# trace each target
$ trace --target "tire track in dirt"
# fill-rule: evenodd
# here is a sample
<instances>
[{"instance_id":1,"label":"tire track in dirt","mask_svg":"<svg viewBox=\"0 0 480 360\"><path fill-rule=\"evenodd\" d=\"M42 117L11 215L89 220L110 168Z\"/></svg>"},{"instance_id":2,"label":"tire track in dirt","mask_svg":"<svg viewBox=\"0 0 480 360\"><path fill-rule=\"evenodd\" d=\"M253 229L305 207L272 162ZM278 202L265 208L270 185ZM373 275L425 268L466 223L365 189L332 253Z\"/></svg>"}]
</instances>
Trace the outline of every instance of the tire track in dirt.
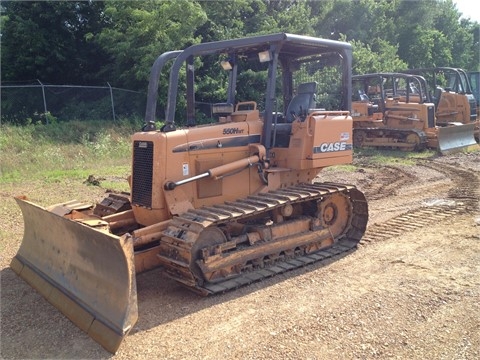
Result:
<instances>
[{"instance_id":1,"label":"tire track in dirt","mask_svg":"<svg viewBox=\"0 0 480 360\"><path fill-rule=\"evenodd\" d=\"M417 165L426 167L444 174L452 180L453 184L448 191L447 199L437 199L424 204L418 208L404 213L385 222L369 226L360 243L362 246L372 242L386 240L404 233L412 231L449 218L453 216L468 213L473 213L479 209L478 205L480 201L480 177L474 170L462 168L458 166L448 165L430 161L418 161ZM390 188L393 186L397 188L405 181L402 180L413 177L407 176L402 176L390 186L382 186L378 188L377 200L391 195ZM407 172L399 171L404 174Z\"/></svg>"},{"instance_id":2,"label":"tire track in dirt","mask_svg":"<svg viewBox=\"0 0 480 360\"><path fill-rule=\"evenodd\" d=\"M371 180L364 192L368 200L377 200L396 195L399 189L408 184L414 182L417 178L415 175L408 172L399 167L386 165L380 166L364 166L377 169L380 167L382 169L380 174L371 174L367 175L367 179ZM365 180L360 182L362 183L367 181Z\"/></svg>"},{"instance_id":3,"label":"tire track in dirt","mask_svg":"<svg viewBox=\"0 0 480 360\"><path fill-rule=\"evenodd\" d=\"M478 209L478 206L480 198L480 178L478 174L475 170L462 168L458 166L443 164L436 162L426 162L418 164L442 172L454 180L454 186L449 189L448 196L451 199L463 201L469 209L471 211L475 211L472 209Z\"/></svg>"}]
</instances>

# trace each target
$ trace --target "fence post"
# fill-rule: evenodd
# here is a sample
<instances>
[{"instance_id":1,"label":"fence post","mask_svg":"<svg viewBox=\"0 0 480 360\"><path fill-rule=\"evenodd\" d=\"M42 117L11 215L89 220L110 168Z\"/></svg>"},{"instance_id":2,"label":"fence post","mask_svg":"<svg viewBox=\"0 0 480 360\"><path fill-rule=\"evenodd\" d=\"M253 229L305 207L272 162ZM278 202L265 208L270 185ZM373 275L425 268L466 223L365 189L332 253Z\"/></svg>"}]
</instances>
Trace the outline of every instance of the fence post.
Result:
<instances>
[{"instance_id":1,"label":"fence post","mask_svg":"<svg viewBox=\"0 0 480 360\"><path fill-rule=\"evenodd\" d=\"M113 93L111 85L110 85L108 81L107 84L110 90L111 103L112 107L113 120L115 123L116 119L115 115L114 102Z\"/></svg>"},{"instance_id":2,"label":"fence post","mask_svg":"<svg viewBox=\"0 0 480 360\"><path fill-rule=\"evenodd\" d=\"M43 83L38 79L37 80L40 84L42 89L43 101L44 107L44 111L46 122L46 124L49 124L49 120L47 114L48 111L47 106L45 92Z\"/></svg>"}]
</instances>

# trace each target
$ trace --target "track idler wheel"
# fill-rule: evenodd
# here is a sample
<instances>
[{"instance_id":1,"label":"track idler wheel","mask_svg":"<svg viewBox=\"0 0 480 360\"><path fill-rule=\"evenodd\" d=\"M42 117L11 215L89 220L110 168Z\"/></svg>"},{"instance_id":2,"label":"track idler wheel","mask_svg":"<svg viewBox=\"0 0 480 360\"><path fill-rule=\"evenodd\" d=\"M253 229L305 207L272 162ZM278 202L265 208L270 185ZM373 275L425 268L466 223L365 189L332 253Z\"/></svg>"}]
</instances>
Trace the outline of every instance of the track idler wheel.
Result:
<instances>
[{"instance_id":1,"label":"track idler wheel","mask_svg":"<svg viewBox=\"0 0 480 360\"><path fill-rule=\"evenodd\" d=\"M419 135L415 133L411 133L406 136L405 141L406 144L411 145L409 146L399 148L403 151L419 151L420 149L421 140Z\"/></svg>"},{"instance_id":2,"label":"track idler wheel","mask_svg":"<svg viewBox=\"0 0 480 360\"><path fill-rule=\"evenodd\" d=\"M198 263L204 260L206 256L214 255L214 250L216 245L220 245L228 240L222 230L217 227L210 227L203 229L198 238L195 242L191 249L191 254L190 269L197 281L201 285L206 281L210 281L211 274L204 274Z\"/></svg>"},{"instance_id":3,"label":"track idler wheel","mask_svg":"<svg viewBox=\"0 0 480 360\"><path fill-rule=\"evenodd\" d=\"M324 228L328 228L334 239L335 239L344 234L349 229L352 213L352 205L349 198L345 194L337 193L324 198L317 203L318 213L317 211L317 216L320 221L320 226Z\"/></svg>"}]
</instances>

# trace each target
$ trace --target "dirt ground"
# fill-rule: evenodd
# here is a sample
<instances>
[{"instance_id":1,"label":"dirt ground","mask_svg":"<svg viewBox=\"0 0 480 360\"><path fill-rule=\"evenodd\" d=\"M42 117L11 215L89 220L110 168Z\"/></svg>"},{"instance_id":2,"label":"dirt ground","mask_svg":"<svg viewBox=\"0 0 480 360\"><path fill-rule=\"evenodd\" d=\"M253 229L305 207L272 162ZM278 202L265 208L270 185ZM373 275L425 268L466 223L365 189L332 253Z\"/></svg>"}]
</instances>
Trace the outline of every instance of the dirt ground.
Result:
<instances>
[{"instance_id":1,"label":"dirt ground","mask_svg":"<svg viewBox=\"0 0 480 360\"><path fill-rule=\"evenodd\" d=\"M369 225L363 241L353 253L325 264L310 265L222 295L202 298L181 287L156 270L137 276L139 320L115 355L110 354L74 325L9 269L9 263L20 245L23 229L22 216L11 197L25 193L34 201L46 205L72 199L89 201L102 198L103 189L79 183L25 182L0 189L1 357L5 359L45 358L80 359L364 359L480 359L480 347L480 153L469 153L419 160L413 165L368 165L366 159L356 158L357 171L324 171L319 180L352 183L365 193L369 203Z\"/></svg>"}]
</instances>

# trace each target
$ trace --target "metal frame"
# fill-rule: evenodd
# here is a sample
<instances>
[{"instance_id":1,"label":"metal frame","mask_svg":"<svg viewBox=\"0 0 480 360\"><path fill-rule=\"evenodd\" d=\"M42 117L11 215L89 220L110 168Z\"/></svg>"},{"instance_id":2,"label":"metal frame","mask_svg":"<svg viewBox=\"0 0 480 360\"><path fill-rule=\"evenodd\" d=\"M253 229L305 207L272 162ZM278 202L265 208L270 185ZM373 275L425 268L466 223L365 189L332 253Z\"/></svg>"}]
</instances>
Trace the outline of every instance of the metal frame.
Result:
<instances>
[{"instance_id":1,"label":"metal frame","mask_svg":"<svg viewBox=\"0 0 480 360\"><path fill-rule=\"evenodd\" d=\"M281 66L283 70L284 97L291 97L292 89L292 75L289 65L295 60L315 55L325 55L336 51L343 59L343 65L342 90L345 100L341 107L345 110L351 110L351 82L352 48L349 43L306 36L282 33L197 44L191 46L182 51L174 51L163 54L159 57L152 68L147 101L146 121L154 121L158 83L158 79L162 69L169 60L173 60L170 72L167 104L166 108L164 132L176 130L174 122L178 89L179 72L186 62L187 65L187 124L193 113L194 94L193 89L193 57L200 56L225 53L231 56L240 55L254 56L263 51L269 51L271 55L268 70L268 80L266 92L264 126L262 139L263 144L267 149L271 147L271 133L274 109L277 66ZM237 68L234 62L229 79L228 102L233 102L236 85L236 72Z\"/></svg>"}]
</instances>

